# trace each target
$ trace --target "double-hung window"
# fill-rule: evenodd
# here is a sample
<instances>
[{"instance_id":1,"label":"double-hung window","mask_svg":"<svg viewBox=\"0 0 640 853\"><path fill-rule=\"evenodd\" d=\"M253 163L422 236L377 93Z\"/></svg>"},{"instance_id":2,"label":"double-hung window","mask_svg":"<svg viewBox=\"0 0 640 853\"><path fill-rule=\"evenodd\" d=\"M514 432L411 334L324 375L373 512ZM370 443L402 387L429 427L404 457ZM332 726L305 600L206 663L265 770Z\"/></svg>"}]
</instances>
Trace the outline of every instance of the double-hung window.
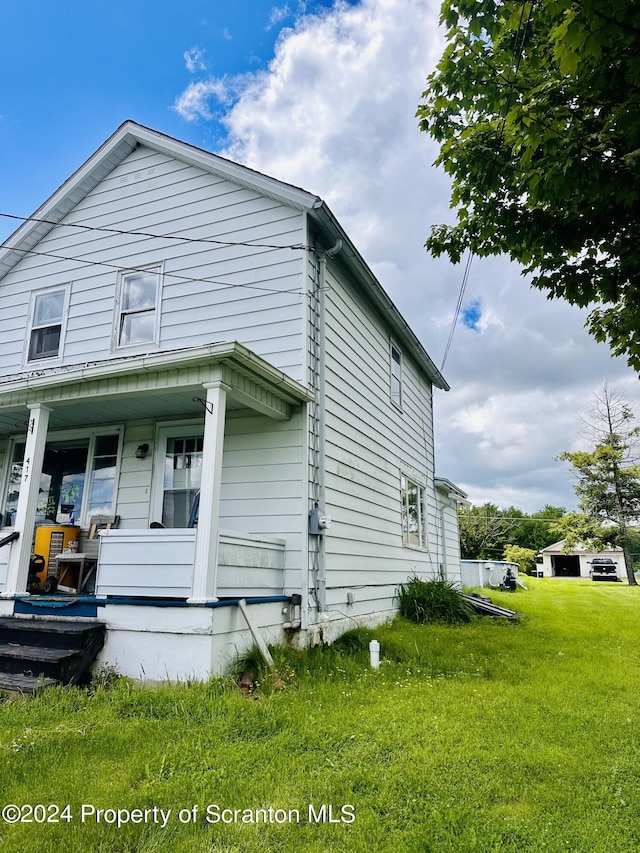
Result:
<instances>
[{"instance_id":1,"label":"double-hung window","mask_svg":"<svg viewBox=\"0 0 640 853\"><path fill-rule=\"evenodd\" d=\"M27 362L57 358L61 355L62 341L65 321L68 287L61 287L33 293L32 299L31 320L30 324L27 351Z\"/></svg>"},{"instance_id":2,"label":"double-hung window","mask_svg":"<svg viewBox=\"0 0 640 853\"><path fill-rule=\"evenodd\" d=\"M427 530L426 513L425 486L409 475L401 474L402 522L403 546L425 549L427 548Z\"/></svg>"},{"instance_id":3,"label":"double-hung window","mask_svg":"<svg viewBox=\"0 0 640 853\"><path fill-rule=\"evenodd\" d=\"M115 348L128 347L158 343L161 276L160 266L142 270L124 273L120 277L118 307L115 328Z\"/></svg>"}]
</instances>

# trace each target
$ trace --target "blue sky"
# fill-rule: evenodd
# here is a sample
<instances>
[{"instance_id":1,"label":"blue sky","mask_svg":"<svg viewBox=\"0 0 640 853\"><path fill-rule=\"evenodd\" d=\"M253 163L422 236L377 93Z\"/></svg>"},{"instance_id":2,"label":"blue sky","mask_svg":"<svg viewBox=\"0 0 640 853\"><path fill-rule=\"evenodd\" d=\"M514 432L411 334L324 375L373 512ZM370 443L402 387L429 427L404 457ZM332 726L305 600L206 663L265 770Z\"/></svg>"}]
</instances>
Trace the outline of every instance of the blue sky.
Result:
<instances>
[{"instance_id":1,"label":"blue sky","mask_svg":"<svg viewBox=\"0 0 640 853\"><path fill-rule=\"evenodd\" d=\"M450 221L448 179L432 165L438 153L435 144L418 130L415 112L429 73L434 69L445 43L438 25L441 0L326 0L319 2L248 0L112 0L108 4L74 0L6 0L3 6L0 60L0 212L28 216L128 118L174 137L224 155L323 197L438 365L448 351L444 373L453 390L435 395L436 471L467 491L474 502L490 501L534 511L549 503L571 507L575 502L567 472L553 457L577 446L592 394L606 381L623 392L640 414L640 389L636 375L584 331L585 312L532 291L517 268L505 259L474 259L450 349L447 344L463 279L463 268L427 256L423 245L432 225ZM5 239L18 225L0 217L0 239Z\"/></svg>"},{"instance_id":2,"label":"blue sky","mask_svg":"<svg viewBox=\"0 0 640 853\"><path fill-rule=\"evenodd\" d=\"M274 45L282 30L292 26L303 7L309 16L333 5L331 0L303 4L257 0L170 0L96 3L85 0L25 0L3 3L2 16L3 41L0 60L0 212L28 215L123 122L129 118L189 142L216 150L224 144L225 129L218 121L208 121L206 127L186 121L172 108L177 97L195 79L233 77L265 68L274 55ZM16 224L0 219L0 241L12 232Z\"/></svg>"}]
</instances>

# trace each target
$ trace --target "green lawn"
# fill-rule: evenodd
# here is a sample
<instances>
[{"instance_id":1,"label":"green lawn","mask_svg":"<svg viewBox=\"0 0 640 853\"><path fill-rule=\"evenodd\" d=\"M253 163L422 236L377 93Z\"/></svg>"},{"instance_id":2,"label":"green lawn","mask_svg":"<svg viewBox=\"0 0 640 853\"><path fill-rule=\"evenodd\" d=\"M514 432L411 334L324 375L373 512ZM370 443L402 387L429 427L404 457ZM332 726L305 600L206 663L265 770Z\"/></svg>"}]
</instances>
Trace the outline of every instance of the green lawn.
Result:
<instances>
[{"instance_id":1,"label":"green lawn","mask_svg":"<svg viewBox=\"0 0 640 853\"><path fill-rule=\"evenodd\" d=\"M640 589L577 580L531 579L529 592L494 594L493 599L524 614L519 625L481 619L463 627L417 626L402 622L376 631L384 660L378 672L369 670L365 638L308 654L276 653L283 688L274 689L268 678L251 698L220 680L204 685L140 690L125 682L92 695L77 689L47 691L35 699L0 705L0 798L2 804L71 806L66 812L35 808L31 822L0 825L0 853L204 851L451 851L573 851L603 853L640 850L640 755L638 730L640 694ZM207 805L211 822L225 807L263 820L259 824L207 822ZM142 823L113 824L117 809Z\"/></svg>"}]
</instances>

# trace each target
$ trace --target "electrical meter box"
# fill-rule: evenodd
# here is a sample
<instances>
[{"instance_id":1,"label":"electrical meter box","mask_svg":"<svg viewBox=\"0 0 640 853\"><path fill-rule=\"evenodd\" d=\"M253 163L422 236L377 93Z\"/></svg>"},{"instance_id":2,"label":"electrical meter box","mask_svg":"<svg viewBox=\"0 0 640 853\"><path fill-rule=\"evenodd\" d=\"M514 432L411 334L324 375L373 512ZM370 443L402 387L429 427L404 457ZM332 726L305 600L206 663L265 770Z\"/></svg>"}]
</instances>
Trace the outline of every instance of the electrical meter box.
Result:
<instances>
[{"instance_id":1,"label":"electrical meter box","mask_svg":"<svg viewBox=\"0 0 640 853\"><path fill-rule=\"evenodd\" d=\"M331 519L325 512L317 507L315 507L309 511L309 533L317 535L323 534L331 525Z\"/></svg>"}]
</instances>

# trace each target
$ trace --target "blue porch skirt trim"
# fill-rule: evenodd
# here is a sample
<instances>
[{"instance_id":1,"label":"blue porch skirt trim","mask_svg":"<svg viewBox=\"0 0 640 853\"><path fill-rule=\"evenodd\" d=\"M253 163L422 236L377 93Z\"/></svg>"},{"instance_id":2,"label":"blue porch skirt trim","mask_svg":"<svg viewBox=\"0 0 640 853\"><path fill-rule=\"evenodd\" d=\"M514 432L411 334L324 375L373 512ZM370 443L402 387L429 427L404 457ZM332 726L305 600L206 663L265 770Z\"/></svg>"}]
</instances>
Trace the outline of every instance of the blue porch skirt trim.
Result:
<instances>
[{"instance_id":1,"label":"blue porch skirt trim","mask_svg":"<svg viewBox=\"0 0 640 853\"><path fill-rule=\"evenodd\" d=\"M183 608L196 607L217 608L233 606L237 606L239 598L225 599L214 602L207 602L203 604L190 604L183 600L174 600L117 596L110 598L96 598L92 596L82 596L72 598L53 596L44 597L40 596L30 596L25 598L15 597L14 614L28 615L82 617L95 618L97 614L97 609L106 605L123 605ZM247 605L292 601L292 596L276 595L252 598L245 598Z\"/></svg>"},{"instance_id":2,"label":"blue porch skirt trim","mask_svg":"<svg viewBox=\"0 0 640 853\"><path fill-rule=\"evenodd\" d=\"M59 616L96 618L99 604L95 598L90 600L84 599L65 599L55 600L51 598L44 599L32 597L28 599L15 599L14 614L19 615Z\"/></svg>"}]
</instances>

